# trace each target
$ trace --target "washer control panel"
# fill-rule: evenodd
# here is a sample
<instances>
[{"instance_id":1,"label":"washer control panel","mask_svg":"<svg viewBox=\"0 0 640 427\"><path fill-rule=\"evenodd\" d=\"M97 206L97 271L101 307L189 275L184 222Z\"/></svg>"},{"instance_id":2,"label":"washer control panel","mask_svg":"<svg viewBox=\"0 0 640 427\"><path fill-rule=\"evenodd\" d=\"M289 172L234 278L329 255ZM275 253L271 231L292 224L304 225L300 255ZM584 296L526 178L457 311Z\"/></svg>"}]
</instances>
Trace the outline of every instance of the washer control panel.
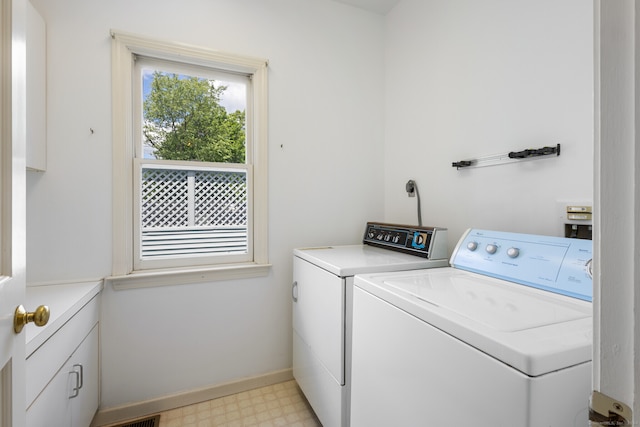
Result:
<instances>
[{"instance_id":1,"label":"washer control panel","mask_svg":"<svg viewBox=\"0 0 640 427\"><path fill-rule=\"evenodd\" d=\"M369 222L366 227L362 243L411 254L431 259L442 259L447 258L447 229L439 227L425 227Z\"/></svg>"},{"instance_id":2,"label":"washer control panel","mask_svg":"<svg viewBox=\"0 0 640 427\"><path fill-rule=\"evenodd\" d=\"M590 240L473 229L469 229L462 237L453 252L450 263L453 267L521 284L588 301L592 301L592 241Z\"/></svg>"}]
</instances>

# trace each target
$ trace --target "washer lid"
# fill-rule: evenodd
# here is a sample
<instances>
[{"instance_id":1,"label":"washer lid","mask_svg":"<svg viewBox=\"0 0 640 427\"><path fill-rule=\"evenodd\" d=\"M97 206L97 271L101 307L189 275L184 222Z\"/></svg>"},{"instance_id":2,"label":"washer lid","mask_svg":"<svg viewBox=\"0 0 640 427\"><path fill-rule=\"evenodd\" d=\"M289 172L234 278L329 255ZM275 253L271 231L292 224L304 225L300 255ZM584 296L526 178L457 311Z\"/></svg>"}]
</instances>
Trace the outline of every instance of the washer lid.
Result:
<instances>
[{"instance_id":1,"label":"washer lid","mask_svg":"<svg viewBox=\"0 0 640 427\"><path fill-rule=\"evenodd\" d=\"M584 308L563 300L540 293L523 293L517 286L508 286L488 277L470 275L455 269L448 274L421 275L419 274L387 279L383 283L399 290L410 294L423 301L451 311L472 321L477 322L498 331L512 332L584 318L591 316L591 312L585 312Z\"/></svg>"},{"instance_id":2,"label":"washer lid","mask_svg":"<svg viewBox=\"0 0 640 427\"><path fill-rule=\"evenodd\" d=\"M331 273L341 277L347 277L362 273L370 273L419 269L438 267L448 267L448 259L432 260L417 256L366 245L355 245L316 247L294 249L294 256L301 258L326 270Z\"/></svg>"},{"instance_id":3,"label":"washer lid","mask_svg":"<svg viewBox=\"0 0 640 427\"><path fill-rule=\"evenodd\" d=\"M355 276L355 285L461 341L529 376L534 377L590 361L592 342L592 305L588 302L528 287L467 271L448 267L436 269L360 275ZM356 303L353 313L358 313Z\"/></svg>"}]
</instances>

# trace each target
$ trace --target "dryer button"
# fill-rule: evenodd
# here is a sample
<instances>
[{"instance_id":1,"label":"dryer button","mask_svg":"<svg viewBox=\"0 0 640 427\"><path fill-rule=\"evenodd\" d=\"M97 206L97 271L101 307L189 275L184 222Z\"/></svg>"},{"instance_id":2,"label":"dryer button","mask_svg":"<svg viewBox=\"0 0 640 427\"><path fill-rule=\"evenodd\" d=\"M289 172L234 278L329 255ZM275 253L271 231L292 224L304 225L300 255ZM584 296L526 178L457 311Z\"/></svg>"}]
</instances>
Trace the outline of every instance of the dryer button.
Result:
<instances>
[{"instance_id":1,"label":"dryer button","mask_svg":"<svg viewBox=\"0 0 640 427\"><path fill-rule=\"evenodd\" d=\"M472 241L467 244L467 249L471 251L475 251L477 249L478 243L474 241Z\"/></svg>"},{"instance_id":2,"label":"dryer button","mask_svg":"<svg viewBox=\"0 0 640 427\"><path fill-rule=\"evenodd\" d=\"M485 249L486 249L486 252L490 254L494 254L496 253L498 248L497 245L493 244L488 244Z\"/></svg>"},{"instance_id":3,"label":"dryer button","mask_svg":"<svg viewBox=\"0 0 640 427\"><path fill-rule=\"evenodd\" d=\"M517 258L519 255L519 249L514 247L512 247L507 250L507 255L511 258Z\"/></svg>"}]
</instances>

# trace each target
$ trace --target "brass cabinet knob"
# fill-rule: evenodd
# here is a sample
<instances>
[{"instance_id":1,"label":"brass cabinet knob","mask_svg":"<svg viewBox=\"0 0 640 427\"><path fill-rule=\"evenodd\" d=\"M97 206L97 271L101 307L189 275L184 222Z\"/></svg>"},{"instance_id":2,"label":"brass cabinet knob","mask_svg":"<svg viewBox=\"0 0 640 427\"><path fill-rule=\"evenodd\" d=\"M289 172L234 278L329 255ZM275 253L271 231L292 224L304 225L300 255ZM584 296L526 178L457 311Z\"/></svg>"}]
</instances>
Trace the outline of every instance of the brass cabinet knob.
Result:
<instances>
[{"instance_id":1,"label":"brass cabinet knob","mask_svg":"<svg viewBox=\"0 0 640 427\"><path fill-rule=\"evenodd\" d=\"M26 324L32 322L37 326L41 327L47 324L50 316L50 312L49 307L44 305L40 305L34 312L26 312L25 308L21 305L16 308L14 318L14 330L16 334L20 333Z\"/></svg>"}]
</instances>

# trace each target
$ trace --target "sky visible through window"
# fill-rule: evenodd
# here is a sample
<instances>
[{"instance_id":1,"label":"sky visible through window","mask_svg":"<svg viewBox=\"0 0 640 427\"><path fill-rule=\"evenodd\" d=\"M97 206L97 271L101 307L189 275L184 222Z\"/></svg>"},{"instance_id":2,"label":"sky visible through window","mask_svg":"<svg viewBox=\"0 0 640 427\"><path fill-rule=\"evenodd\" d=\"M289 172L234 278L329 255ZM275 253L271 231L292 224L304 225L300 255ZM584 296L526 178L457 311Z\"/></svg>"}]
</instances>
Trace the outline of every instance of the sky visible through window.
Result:
<instances>
[{"instance_id":1,"label":"sky visible through window","mask_svg":"<svg viewBox=\"0 0 640 427\"><path fill-rule=\"evenodd\" d=\"M223 93L220 100L220 105L224 107L229 114L238 110L242 111L246 111L246 84L235 82L227 82L220 80L215 80L215 87L226 86L228 87ZM142 73L143 83L143 103L148 96L151 90L151 84L153 80L153 75L156 70L150 69L143 69ZM144 153L144 158L149 159L155 159L153 152L153 148L146 145L143 147ZM179 78L187 78L191 76L179 74Z\"/></svg>"}]
</instances>

